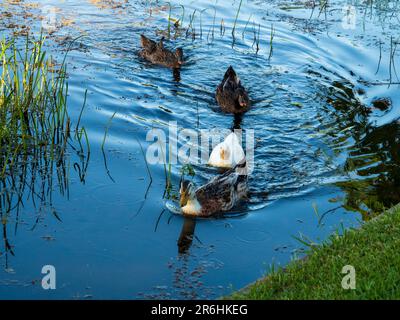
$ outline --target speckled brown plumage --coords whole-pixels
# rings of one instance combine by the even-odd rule
[[[161,65],[167,67],[176,69],[180,68],[183,62],[183,53],[181,48],[176,49],[176,51],[172,52],[164,47],[162,38],[158,43],[148,38],[141,34],[141,40],[142,50],[138,53],[141,57],[155,64]]]
[[[250,103],[248,95],[245,89],[242,85],[237,75],[232,66],[230,66],[227,70],[222,81],[218,86],[216,90],[216,98],[217,102],[223,111],[229,113],[240,114],[245,112],[250,108]]]
[[[239,201],[247,196],[247,182],[248,178],[247,174],[241,174],[240,168],[245,168],[245,162],[242,162],[235,167],[216,177],[211,180],[206,184],[200,187],[196,191],[196,197],[202,208],[199,216],[207,217],[219,212],[230,211]]]

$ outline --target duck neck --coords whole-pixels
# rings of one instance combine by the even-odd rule
[[[195,197],[188,200],[186,205],[183,208],[182,206],[182,210],[185,214],[192,215],[198,215],[201,213],[202,207],[197,198]]]

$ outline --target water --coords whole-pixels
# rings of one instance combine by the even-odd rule
[[[285,265],[291,258],[302,254],[302,246],[295,236],[320,242],[338,229],[355,226],[400,201],[400,130],[399,87],[396,72],[398,58],[396,33],[399,29],[396,2],[374,2],[370,5],[354,2],[356,13],[355,25],[343,21],[343,9],[347,2],[333,1],[327,8],[313,7],[311,2],[285,2],[243,1],[237,21],[234,42],[231,34],[240,1],[218,1],[215,7],[207,1],[186,2],[183,27],[176,35],[172,20],[166,46],[183,47],[186,63],[178,77],[167,69],[152,66],[137,57],[140,32],[155,38],[168,35],[168,4],[134,1],[74,1],[60,3],[52,1],[29,2],[1,1],[0,6],[0,31],[5,35],[26,30],[21,26],[28,25],[33,32],[40,29],[39,17],[55,7],[57,27],[47,41],[48,50],[59,60],[71,40],[79,36],[68,55],[69,106],[72,119],[77,122],[87,89],[87,103],[81,119],[90,139],[90,158],[70,150],[67,163],[68,187],[60,190],[55,177],[50,200],[34,203],[27,190],[23,203],[7,213],[7,223],[3,225],[4,244],[0,249],[0,298],[118,299],[123,298],[215,298],[242,287],[265,274],[271,265]],[[233,117],[219,112],[214,100],[214,90],[229,65],[233,65],[248,89],[253,105],[240,124],[241,129],[255,129],[255,169],[250,179],[251,196],[247,204],[223,218],[192,220],[173,213],[174,202],[163,197],[165,189],[165,174],[163,165],[151,165],[149,177],[140,146],[147,150],[146,134],[150,128],[161,128],[167,133],[169,122],[175,121],[180,129],[229,129],[235,125]],[[57,272],[57,289],[45,291],[40,286],[42,265],[55,265]],[[195,183],[200,184],[216,175],[218,171],[195,164]],[[389,97],[394,104],[384,111],[369,108],[376,97]],[[182,165],[170,166],[175,193]],[[171,18],[180,19],[183,11],[174,1]],[[114,113],[108,132],[103,155],[101,147],[106,127]],[[196,8],[192,28],[187,28]],[[274,31],[271,54],[271,24]]]

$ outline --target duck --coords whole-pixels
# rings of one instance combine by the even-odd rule
[[[151,62],[151,63],[161,65],[166,67],[175,69],[179,69],[183,63],[183,52],[182,48],[177,48],[175,52],[173,52],[165,48],[163,42],[164,38],[161,38],[159,42],[157,43],[143,35],[141,35],[141,43],[142,49],[139,53],[139,56]]]
[[[208,165],[215,167],[222,168],[232,168],[245,159],[245,154],[243,149],[240,143],[238,135],[234,132],[232,132],[228,135],[227,135],[223,142],[219,143],[212,151],[209,158]]]
[[[209,217],[213,215],[231,210],[239,201],[246,198],[248,189],[247,182],[248,178],[246,168],[246,162],[242,160],[242,162],[220,175],[215,177],[205,184],[196,189],[192,181],[184,180],[181,181],[180,190],[180,205],[183,216],[202,217]]]
[[[222,81],[217,87],[215,97],[216,95],[216,100],[222,111],[226,113],[240,114],[249,110],[250,104],[248,93],[242,85],[240,80],[232,66],[230,66],[225,73],[224,77]]]

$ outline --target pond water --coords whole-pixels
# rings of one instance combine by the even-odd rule
[[[55,172],[47,181],[44,198],[29,190],[7,212],[2,204],[3,241],[0,247],[0,298],[5,299],[91,299],[175,299],[217,298],[242,287],[266,273],[272,265],[284,265],[304,251],[300,240],[319,242],[343,228],[354,227],[400,201],[400,118],[397,39],[400,26],[396,1],[332,1],[328,3],[308,1],[272,1],[236,0],[171,2],[171,11],[168,3],[156,1],[77,1],[0,1],[0,36],[23,35],[28,31],[37,36],[43,23],[55,22],[55,29],[45,29],[47,50],[59,61],[74,38],[68,57],[69,111],[74,123],[78,121],[86,91],[87,98],[81,121],[87,132],[90,144],[90,155],[70,149],[61,181]],[[245,131],[253,128],[255,137],[254,171],[250,177],[250,197],[248,202],[232,214],[214,219],[191,219],[175,214],[165,196],[166,175],[164,165],[149,165],[150,175],[142,154],[152,142],[146,141],[146,134],[153,127],[168,131],[168,124],[175,121],[179,129],[226,129],[239,126]],[[252,100],[252,107],[238,123],[230,116],[219,112],[214,99],[214,91],[229,64],[236,69]],[[141,33],[153,38],[166,37],[166,47],[183,47],[186,62],[178,75],[168,69],[152,66],[137,57]],[[57,290],[43,290],[40,283],[43,265],[54,265],[57,272]],[[193,164],[196,184],[204,183],[219,172],[200,164]],[[182,165],[171,165],[172,192],[177,192]],[[375,98],[390,98],[392,103],[385,111],[372,107]],[[4,182],[1,187],[1,202],[5,201],[8,185]],[[103,154],[101,145],[108,127]]]

